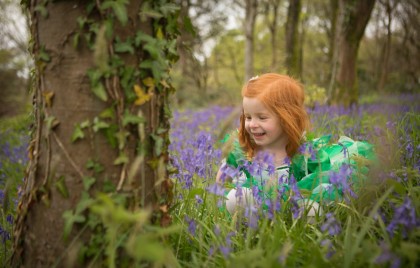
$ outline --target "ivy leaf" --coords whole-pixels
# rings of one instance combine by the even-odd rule
[[[95,95],[100,99],[105,102],[108,100],[108,97],[105,89],[103,85],[99,82],[98,84],[92,86],[92,90]]]
[[[167,4],[163,4],[160,8],[160,9],[165,16],[169,15],[170,13],[174,13],[180,9],[180,8],[177,4],[171,3],[165,3]]]
[[[103,171],[104,169],[104,167],[99,163],[91,159],[90,158],[86,164],[86,168],[89,169],[95,170],[94,171],[95,173],[99,173]]]
[[[57,126],[58,126],[60,122],[53,116],[49,116],[45,118],[46,125],[47,129],[48,132],[53,129]]]
[[[125,114],[123,116],[123,126],[125,126],[129,124],[135,124],[144,123],[145,121],[145,119],[144,118],[140,116],[136,116],[136,115],[130,113],[126,110]]]
[[[67,199],[69,197],[69,193],[67,187],[65,183],[65,178],[64,176],[60,176],[55,183],[55,186],[60,194],[65,198]]]
[[[39,59],[46,62],[50,62],[51,59],[49,55],[42,46],[41,50],[40,50],[38,55]]]
[[[84,177],[82,181],[83,182],[84,190],[87,191],[91,188],[91,187],[96,181],[97,180],[93,177]]]
[[[36,11],[40,13],[43,18],[47,18],[48,14],[48,11],[44,5],[40,4],[39,4],[33,9]]]
[[[91,88],[94,94],[102,100],[105,101],[107,101],[108,97],[104,87],[101,82],[102,73],[97,69],[89,69],[87,73],[89,77],[91,84]]]
[[[142,80],[142,81],[144,85],[148,87],[149,90],[154,90],[155,84],[155,82],[153,78],[152,77],[148,77]]]
[[[128,163],[129,159],[127,155],[123,153],[120,153],[118,157],[115,160],[113,164],[116,165],[118,165]]]
[[[63,213],[63,217],[65,221],[63,231],[63,236],[66,241],[70,233],[74,223],[81,223],[85,221],[85,217],[82,215],[78,214],[74,214],[71,210],[68,210]]]
[[[134,104],[139,106],[144,104],[145,103],[149,101],[153,94],[154,93],[150,92],[146,94],[142,88],[141,89],[140,85],[136,84],[135,86],[134,84],[134,90],[137,97]]]
[[[116,52],[123,53],[127,53],[134,54],[134,48],[133,48],[131,39],[129,39],[125,42],[122,42],[117,40],[114,47]]]
[[[119,131],[115,134],[118,141],[118,147],[120,150],[124,148],[126,143],[127,138],[129,135],[128,131],[122,130],[120,131]]]
[[[52,105],[52,100],[54,96],[54,92],[52,91],[46,91],[41,94],[44,96],[45,102],[47,107],[51,107]]]
[[[115,116],[114,112],[113,107],[110,107],[105,109],[100,113],[99,117],[104,118],[104,119],[107,118],[113,119]]]
[[[127,22],[128,21],[127,12],[125,5],[126,4],[128,3],[128,0],[120,0],[114,1],[110,0],[104,2],[101,7],[103,9],[112,8],[117,18],[121,23],[124,26]]]
[[[98,132],[100,129],[104,129],[109,127],[109,124],[105,122],[101,121],[100,121],[98,117],[95,117],[94,120],[93,124],[93,128],[94,132]]]
[[[83,121],[80,125],[81,130],[82,129],[86,128],[90,126],[90,124],[89,120],[87,120]]]
[[[154,145],[155,154],[156,156],[160,156],[162,152],[163,142],[164,142],[163,138],[157,135],[151,134],[151,136],[155,142]]]
[[[79,125],[76,125],[75,129],[71,137],[71,141],[73,142],[79,139],[83,139],[85,137],[84,133],[82,129]]]

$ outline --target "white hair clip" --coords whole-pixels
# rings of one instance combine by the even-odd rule
[[[259,75],[255,76],[248,80],[251,81],[258,79],[259,76],[257,76]]]

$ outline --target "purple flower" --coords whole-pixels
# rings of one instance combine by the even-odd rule
[[[215,183],[211,185],[206,188],[206,190],[210,193],[214,194],[218,196],[224,196],[225,192],[225,188],[223,187],[219,184],[217,183]]]
[[[415,209],[410,198],[407,196],[405,199],[403,204],[394,210],[394,215],[391,221],[387,227],[387,231],[388,231],[391,237],[396,232],[399,226],[402,231],[403,237],[407,237],[408,233],[420,226],[420,220],[417,218]]]
[[[325,256],[326,259],[330,259],[335,253],[334,249],[333,251],[333,246],[332,241],[328,239],[325,239],[320,242],[321,247],[326,248],[327,250],[327,252]]]
[[[196,221],[195,223],[194,219],[190,218],[186,215],[184,219],[185,219],[185,220],[188,224],[188,232],[193,236],[195,236],[197,227]]]
[[[390,262],[390,267],[395,268],[396,268],[400,267],[401,261],[399,257],[394,253],[391,250],[389,245],[383,241],[382,241],[380,245],[381,249],[382,250],[380,255],[375,259],[374,263],[377,264],[385,264]]]
[[[202,204],[203,202],[203,200],[200,195],[195,195],[195,199],[197,203],[198,204]]]
[[[321,231],[323,232],[328,231],[328,232],[331,236],[339,234],[341,231],[341,226],[332,213],[327,213],[326,215],[326,219],[327,219],[321,227]]]
[[[347,194],[352,197],[357,197],[357,196],[353,191],[349,183],[348,182],[349,179],[352,174],[352,169],[350,165],[346,164],[342,164],[340,167],[338,172],[331,171],[329,180],[331,184],[335,186],[345,194]]]
[[[13,225],[13,217],[10,213],[8,216],[7,214],[6,221],[11,225]]]

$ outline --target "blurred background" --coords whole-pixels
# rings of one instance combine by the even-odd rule
[[[288,1],[284,0],[237,1],[231,0],[177,0],[180,8],[181,35],[178,41],[179,60],[172,71],[176,91],[172,105],[176,108],[192,108],[213,105],[230,105],[240,103],[240,89],[249,76],[269,72],[290,73],[290,66],[287,62],[290,52],[286,44],[291,41],[286,29],[293,29],[293,56],[298,63],[293,75],[304,83],[308,96],[308,102],[325,102],[326,94],[331,78],[334,43],[334,33],[337,29],[337,22],[340,18],[338,10],[339,0]],[[420,75],[420,30],[419,17],[420,3],[416,0],[378,0],[375,4],[359,47],[356,69],[358,78],[357,85],[361,96],[373,96],[388,93],[412,93],[419,92]],[[32,64],[28,49],[30,43],[27,16],[21,8],[18,0],[1,0],[0,5],[0,117],[12,116],[30,110],[29,83]],[[252,37],[253,55],[247,55],[246,44]],[[250,28],[254,32],[250,38]]]

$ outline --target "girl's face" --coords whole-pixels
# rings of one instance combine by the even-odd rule
[[[280,120],[278,116],[266,108],[257,98],[251,98],[243,97],[243,106],[245,121],[245,128],[249,135],[262,150],[276,151],[277,150],[285,150],[287,142],[287,137],[286,133],[282,129]]]

